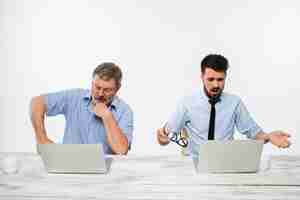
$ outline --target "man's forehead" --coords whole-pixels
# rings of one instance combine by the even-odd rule
[[[95,77],[93,79],[94,84],[96,85],[110,87],[115,87],[116,85],[116,83],[114,79],[112,78],[108,79],[105,77],[101,77],[101,78],[97,75],[95,75]]]
[[[203,74],[205,76],[221,77],[225,77],[226,74],[224,73],[226,72],[218,71],[213,70],[215,69],[210,68],[206,68]]]

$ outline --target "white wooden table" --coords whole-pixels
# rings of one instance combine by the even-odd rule
[[[209,199],[217,200],[239,199],[281,199],[287,199],[300,200],[300,156],[276,156],[263,160],[264,167],[257,174],[197,174],[194,167],[192,159],[188,157],[176,156],[140,156],[114,157],[109,174],[48,174],[45,170],[40,157],[36,154],[24,153],[0,153],[0,159],[9,156],[16,156],[21,165],[17,174],[0,174],[0,199],[6,200],[15,199],[112,199]]]

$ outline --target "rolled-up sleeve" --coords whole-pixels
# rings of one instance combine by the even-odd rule
[[[49,116],[54,116],[60,114],[65,114],[67,110],[68,98],[70,92],[67,90],[58,92],[53,93],[49,93],[44,95],[43,96],[45,100],[45,104],[47,109],[46,115]]]
[[[118,123],[119,128],[120,128],[127,138],[129,147],[130,150],[131,146],[131,145],[133,137],[134,121],[133,113],[131,109],[128,107],[122,114],[122,115]]]
[[[262,130],[253,119],[247,109],[243,102],[240,100],[237,106],[236,111],[235,122],[237,130],[242,134],[246,135],[248,138],[255,139],[256,135]]]

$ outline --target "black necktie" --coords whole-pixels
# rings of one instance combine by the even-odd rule
[[[220,101],[220,99],[218,95],[217,97],[213,97],[209,98],[209,102],[211,105],[211,109],[210,118],[209,125],[208,140],[214,140],[214,136],[215,122],[215,114],[216,116],[215,104]]]

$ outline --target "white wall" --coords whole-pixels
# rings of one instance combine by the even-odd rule
[[[116,1],[83,0],[79,1],[60,1],[0,0],[0,78],[0,151],[34,151],[35,142],[28,114],[29,101],[32,96],[47,92],[76,87],[89,87],[92,71],[96,65],[104,61],[114,61],[122,67],[125,77],[120,94],[131,106],[135,113],[135,128],[132,154],[173,154],[177,149],[176,145],[161,147],[156,144],[154,132],[156,128],[160,127],[175,106],[176,100],[195,87],[200,87],[199,74],[199,65],[202,58],[209,53],[220,53],[228,57],[231,64],[226,90],[241,96],[256,121],[267,131],[282,129],[291,133],[293,145],[289,150],[278,150],[266,144],[265,153],[290,154],[299,153],[300,148],[298,104],[300,100],[299,67],[300,3],[296,1],[237,1],[233,0],[223,1],[173,1],[140,1],[136,0]],[[63,134],[64,121],[62,117],[47,119],[48,134],[56,140],[60,140]]]

